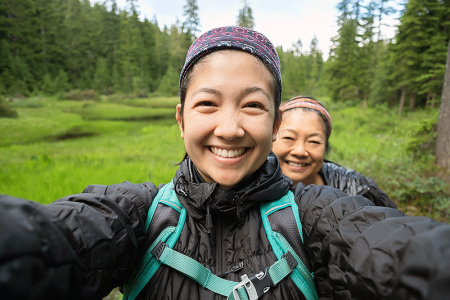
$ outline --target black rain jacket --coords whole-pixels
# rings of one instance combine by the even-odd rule
[[[319,173],[323,179],[325,184],[341,190],[351,196],[361,195],[367,198],[378,206],[397,208],[396,204],[384,193],[372,179],[368,177],[366,177],[352,169],[347,169],[333,162],[325,160]]]
[[[152,183],[135,184],[125,183],[108,186],[88,186],[83,193],[66,197],[48,205],[44,205],[8,196],[0,196],[0,294],[3,299],[102,299],[112,288],[122,285],[145,250],[152,236],[143,229],[148,209],[158,190]],[[407,217],[396,209],[377,206],[362,196],[347,196],[344,192],[328,186],[305,186],[298,184],[294,191],[302,223],[306,249],[310,255],[320,297],[324,299],[444,299],[450,291],[450,226],[422,217]],[[178,198],[186,208],[189,215],[175,249],[197,260],[217,274],[225,273],[239,262],[244,262],[243,269],[228,273],[225,278],[238,281],[242,274],[255,274],[276,261],[259,216],[258,202],[279,199],[289,188],[292,182],[282,174],[277,161],[272,154],[261,168],[242,185],[231,190],[223,190],[215,184],[202,183],[189,159],[182,163],[174,179],[177,193],[186,195]],[[204,289],[191,280],[162,265],[138,299],[224,299]],[[269,291],[262,299],[303,299],[296,286],[287,278]],[[210,234],[205,226],[205,210],[209,204],[214,226]]]

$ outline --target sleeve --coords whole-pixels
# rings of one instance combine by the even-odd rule
[[[144,250],[145,232],[144,225],[148,209],[157,192],[157,188],[152,183],[137,185],[126,182],[121,184],[110,186],[89,186],[80,194],[65,197],[47,205],[41,205],[34,202],[8,196],[0,196],[0,291],[3,299],[101,299],[114,288],[122,284],[129,275],[133,265]]]
[[[331,188],[308,186],[296,194],[304,232],[304,242],[313,261],[313,270],[321,299],[443,299],[450,294],[450,226],[425,217],[408,217],[400,211],[393,208],[376,206],[369,200],[361,196],[342,196]]]

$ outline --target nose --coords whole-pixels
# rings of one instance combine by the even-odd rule
[[[297,141],[291,151],[291,155],[293,155],[299,157],[304,157],[309,155],[309,154],[305,146],[305,143],[302,141]]]
[[[236,138],[240,138],[244,136],[245,132],[242,126],[242,118],[238,112],[234,111],[222,111],[218,117],[217,115],[217,121],[214,133],[217,136],[225,139],[226,140],[232,140]]]

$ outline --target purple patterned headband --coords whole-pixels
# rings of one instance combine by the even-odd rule
[[[308,108],[312,109],[316,111],[320,114],[325,117],[326,121],[326,125],[328,128],[328,138],[331,134],[332,130],[332,120],[330,115],[328,111],[324,108],[320,102],[312,98],[300,96],[292,98],[285,102],[280,106],[280,110],[282,113],[291,109],[300,108]]]
[[[263,35],[251,29],[234,26],[226,26],[213,29],[201,35],[191,46],[187,54],[185,63],[181,72],[179,84],[181,84],[188,70],[203,56],[212,52],[225,49],[231,49],[244,51],[253,55],[260,59],[268,68],[278,82],[279,87],[276,99],[278,105],[281,100],[282,84],[279,59],[276,51],[271,42]]]

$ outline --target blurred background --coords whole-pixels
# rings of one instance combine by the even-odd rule
[[[450,205],[449,172],[435,164],[437,124],[442,94],[450,32],[450,1],[422,0],[394,1],[390,0],[244,1],[168,0],[164,1],[108,0],[103,1],[73,0],[0,0],[0,193],[47,203],[69,194],[79,193],[89,184],[111,184],[123,181],[165,183],[171,180],[184,153],[182,140],[174,118],[180,72],[189,46],[200,33],[218,26],[237,25],[253,28],[265,34],[276,46],[281,62],[283,82],[283,101],[297,95],[312,96],[324,102],[333,119],[333,133],[330,139],[332,148],[329,159],[373,178],[398,206],[409,215],[428,215],[440,221],[448,221]]]

